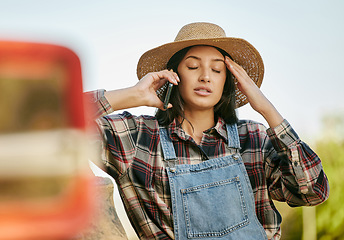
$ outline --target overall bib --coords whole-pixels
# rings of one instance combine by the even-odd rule
[[[172,141],[165,128],[160,127],[160,139],[163,151],[165,161],[167,161],[167,172],[170,187],[175,239],[205,239],[209,240],[236,239],[254,240],[267,239],[264,229],[258,220],[255,213],[255,206],[253,193],[245,167],[239,152],[240,146],[237,125],[227,125],[228,143],[228,147],[234,150],[235,154],[219,158],[207,160],[201,163],[192,165],[186,164],[176,165],[176,156]]]

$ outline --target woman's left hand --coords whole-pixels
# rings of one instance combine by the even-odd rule
[[[243,68],[228,57],[226,55],[225,59],[225,63],[227,67],[235,77],[238,81],[237,85],[240,91],[246,96],[248,101],[253,109],[262,115],[267,121],[271,127],[277,126],[279,124],[283,121],[282,117],[275,108],[249,76]]]

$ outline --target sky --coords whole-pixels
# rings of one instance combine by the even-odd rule
[[[220,25],[229,37],[243,38],[257,48],[263,58],[265,69],[264,81],[261,88],[263,92],[285,118],[289,121],[299,134],[307,138],[318,136],[321,131],[321,120],[324,115],[344,112],[344,78],[342,74],[344,49],[344,32],[342,26],[344,22],[344,0],[305,0],[301,1],[251,0],[243,1],[221,0],[176,0],[166,3],[162,1],[70,0],[0,0],[0,39],[41,42],[67,46],[78,54],[82,64],[84,90],[104,89],[109,90],[132,86],[137,82],[136,67],[139,58],[145,51],[174,40],[177,33],[182,26],[189,23],[203,21]],[[238,110],[239,118],[250,119],[266,123],[262,117],[246,105]],[[142,107],[129,110],[134,114],[154,114],[155,109]]]
[[[282,115],[290,122],[301,138],[311,140],[320,136],[322,132],[321,122],[323,117],[330,114],[344,114],[344,79],[343,75],[344,55],[344,0],[291,0],[287,1],[267,0],[210,0],[139,1],[97,0],[0,0],[0,40],[30,41],[56,44],[68,47],[78,54],[82,65],[84,91],[99,89],[111,90],[132,86],[138,81],[136,74],[136,66],[140,57],[145,51],[174,40],[177,33],[183,25],[193,22],[210,22],[220,25],[229,37],[243,38],[257,48],[264,60],[265,74],[261,89]],[[250,119],[266,123],[262,117],[247,105],[238,110],[239,118]],[[154,114],[154,108],[141,107],[129,110],[134,114]]]

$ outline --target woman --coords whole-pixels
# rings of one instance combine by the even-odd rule
[[[279,239],[281,218],[271,199],[286,202],[291,206],[314,205],[320,204],[328,198],[328,183],[319,158],[297,135],[290,125],[279,113],[259,89],[263,76],[263,63],[257,50],[245,40],[227,37],[219,26],[208,23],[193,23],[185,26],[180,30],[174,42],[166,44],[146,52],[139,61],[137,71],[140,81],[133,87],[111,91],[96,91],[92,93],[94,103],[98,108],[97,122],[102,136],[104,168],[116,181],[129,218],[140,239],[187,239],[194,238],[217,239]],[[271,128],[267,129],[261,124],[250,121],[238,121],[234,109],[248,103],[265,118]],[[159,108],[155,117],[149,116],[134,116],[127,112],[117,115],[107,115],[116,110],[125,109],[139,106],[149,106]],[[174,85],[170,102],[166,110],[156,92],[168,82]]]

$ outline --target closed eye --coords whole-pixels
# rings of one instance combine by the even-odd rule
[[[215,73],[221,73],[221,71],[220,70],[212,69]]]
[[[199,67],[188,67],[188,69],[193,70],[197,69]]]

